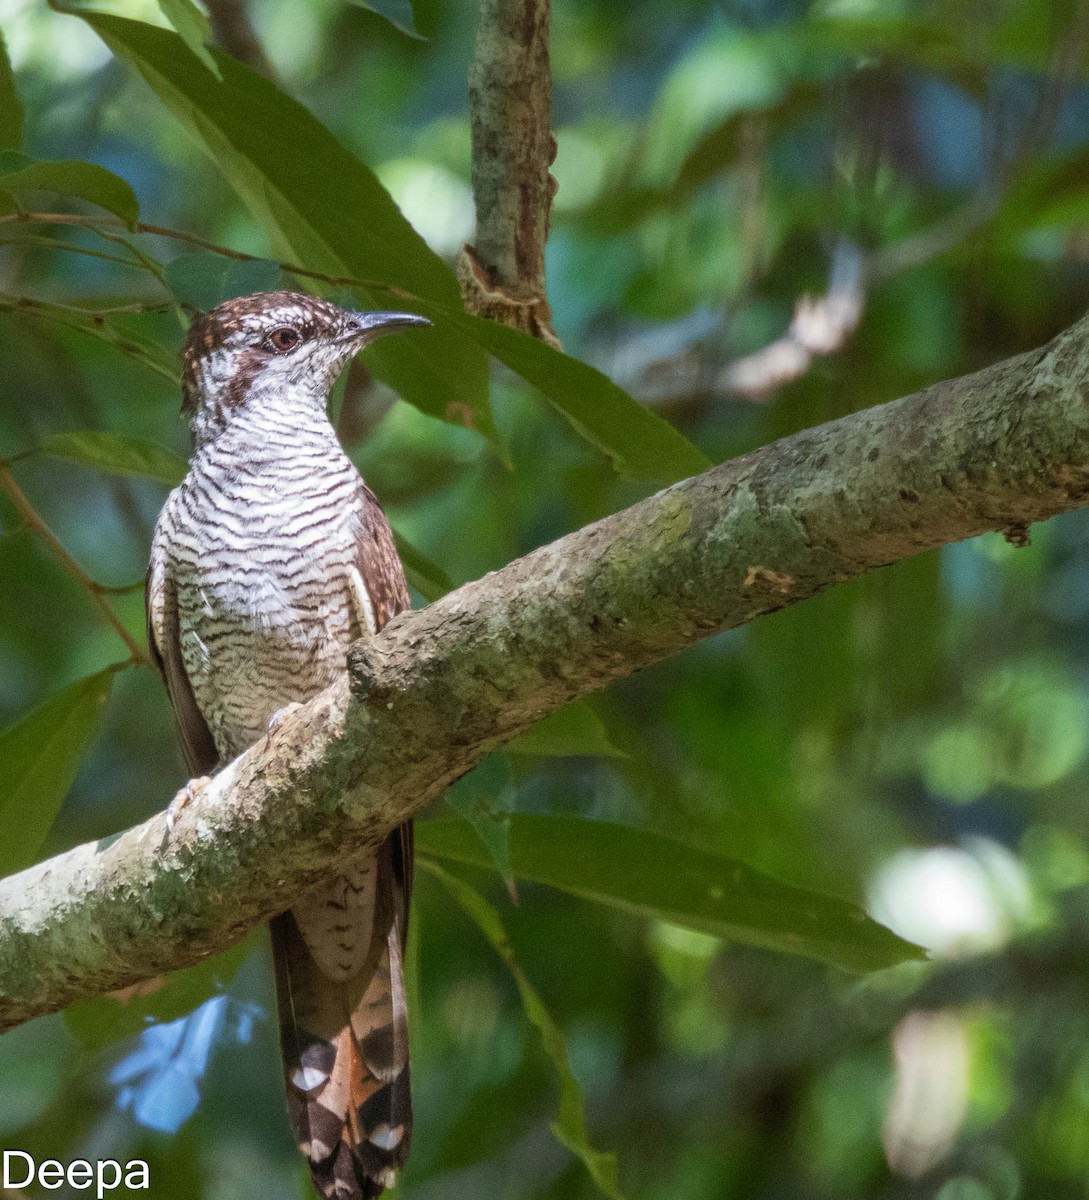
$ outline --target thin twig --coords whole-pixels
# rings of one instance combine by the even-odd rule
[[[156,278],[161,285],[166,286],[165,271],[162,264],[151,256],[146,254],[133,244],[122,234],[112,232],[99,227],[90,230],[97,236],[112,243],[124,246],[136,259],[136,265],[141,266]]]
[[[146,651],[133,637],[105,600],[104,594],[108,589],[90,577],[69,553],[42,518],[14,478],[6,462],[0,462],[0,487],[8,494],[22,518],[26,526],[32,529],[45,541],[61,564],[88,594],[128,648],[134,662],[144,665],[150,665],[150,660]]]
[[[868,264],[859,246],[842,238],[834,250],[827,291],[815,298],[804,294],[795,304],[794,315],[787,332],[766,346],[725,366],[696,363],[689,349],[644,366],[636,393],[642,403],[655,406],[699,403],[735,394],[757,402],[765,400],[772,391],[802,376],[817,358],[831,355],[841,350],[858,325],[864,308]],[[666,375],[666,382],[655,382]]]
[[[8,297],[0,295],[0,311],[30,314],[46,318],[94,337],[129,355],[174,384],[178,383],[178,372],[167,367],[131,338],[114,330],[104,318],[103,314],[114,312],[149,312],[164,311],[171,306],[168,302],[158,302],[140,307],[127,307],[116,309],[86,309],[35,300],[27,297]],[[90,318],[79,321],[75,317]]]
[[[0,238],[0,245],[16,247],[29,246],[66,251],[117,263],[135,269],[145,269],[143,264],[132,259],[95,250],[56,238],[50,238],[43,235],[23,235],[10,238]]]
[[[269,261],[258,256],[228,248],[196,235],[162,226],[140,222],[132,226],[118,218],[110,216],[91,216],[80,214],[31,212],[17,212],[0,215],[0,225],[37,223],[64,225],[87,228],[100,233],[102,228],[120,228],[163,237],[195,246],[236,261]],[[290,262],[278,261],[276,265],[287,273],[324,282],[334,286],[354,286],[381,291],[409,300],[419,299],[413,293],[383,281],[347,276],[334,276],[312,270]]]
[[[961,208],[918,233],[910,235],[869,255],[865,270],[866,280],[871,283],[891,278],[905,271],[924,265],[961,245],[969,236],[988,222],[997,212],[1002,197],[989,188],[976,195]]]
[[[93,323],[107,316],[123,314],[144,314],[165,311],[169,306],[168,302],[162,301],[136,302],[131,304],[92,308],[69,305],[54,301],[45,301],[28,297],[0,295],[0,306],[10,309],[23,310],[48,310],[53,313],[90,318]]]

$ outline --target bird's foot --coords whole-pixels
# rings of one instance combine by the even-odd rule
[[[300,702],[291,702],[274,712],[268,721],[266,729],[266,737],[264,747],[265,751],[270,747],[273,736],[285,720],[302,706]]]
[[[211,776],[202,776],[188,781],[183,788],[178,791],[171,801],[166,811],[166,832],[167,838],[172,836],[176,819],[183,809],[190,804],[211,781]]]

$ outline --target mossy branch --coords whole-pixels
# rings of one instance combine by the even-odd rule
[[[204,958],[277,911],[354,849],[373,845],[493,749],[569,700],[657,662],[699,640],[911,555],[994,529],[1019,538],[1029,524],[1089,503],[1089,318],[1043,347],[980,372],[795,435],[672,487],[566,537],[391,623],[378,638],[355,644],[344,677],[225,769],[180,816],[170,840],[161,815],[108,841],[84,845],[0,882],[0,1029]]]

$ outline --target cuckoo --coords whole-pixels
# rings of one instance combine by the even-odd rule
[[[272,292],[229,301],[193,321],[183,356],[183,411],[190,416],[194,447],[188,473],[166,502],[155,529],[147,585],[148,641],[169,693],[191,775],[205,777],[271,732],[283,712],[322,691],[344,670],[346,650],[355,638],[374,634],[410,601],[386,516],[340,445],[326,413],[329,391],[348,358],[382,334],[428,322],[412,314],[349,312],[305,294]],[[338,865],[337,874],[300,897],[284,897],[291,909],[270,922],[288,1106],[294,1129],[320,1194],[332,1200],[377,1197],[406,1159],[411,1131],[407,1020],[402,968],[412,871],[412,827],[406,822],[373,853]]]

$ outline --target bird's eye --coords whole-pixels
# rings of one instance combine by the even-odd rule
[[[300,340],[300,333],[292,327],[283,327],[273,331],[269,334],[268,341],[271,347],[278,352],[288,352],[297,346]]]

